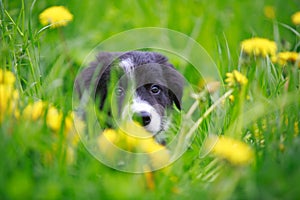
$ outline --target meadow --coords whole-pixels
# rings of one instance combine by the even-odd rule
[[[300,137],[299,133],[300,103],[299,85],[300,81],[300,12],[300,2],[296,0],[235,1],[231,0],[155,1],[92,0],[88,1],[37,0],[0,0],[0,191],[0,199],[225,199],[297,199],[300,195],[300,190],[297,186],[300,178]],[[105,50],[102,41],[118,41],[105,47],[121,50],[141,45],[148,49],[165,53],[188,82],[183,98],[184,108],[178,119],[183,127],[174,150],[176,159],[170,159],[168,146],[162,146],[150,141],[142,144],[127,138],[117,128],[101,134],[96,133],[95,141],[100,147],[99,151],[111,153],[110,148],[103,140],[103,136],[116,145],[121,145],[123,149],[139,151],[143,144],[155,149],[163,150],[163,154],[153,155],[140,171],[123,170],[118,167],[109,167],[95,157],[78,131],[91,126],[87,121],[78,120],[74,111],[73,96],[74,81],[78,73],[86,64],[94,51]],[[155,30],[167,31],[166,46],[183,51],[184,57],[161,48],[149,47],[153,41],[143,39],[155,37]],[[53,6],[63,6],[63,10],[45,11]],[[125,31],[138,29],[143,35],[136,35]],[[201,47],[200,54],[193,48],[196,43]],[[99,121],[107,119],[98,113]],[[198,64],[203,73],[197,73]],[[189,40],[178,40],[184,36]],[[145,40],[148,45],[138,43]],[[124,33],[129,37],[121,39]]]

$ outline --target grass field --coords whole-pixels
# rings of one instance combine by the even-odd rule
[[[200,199],[297,199],[300,195],[298,184],[300,177],[300,142],[299,127],[300,109],[299,76],[300,62],[300,16],[292,21],[292,15],[300,10],[300,2],[296,0],[237,1],[229,0],[210,1],[206,0],[182,1],[117,1],[105,0],[77,1],[47,0],[43,1],[7,0],[0,0],[0,153],[0,199]],[[108,167],[94,157],[74,128],[73,99],[73,85],[77,74],[84,64],[89,53],[102,42],[133,28],[158,27],[170,29],[183,34],[200,44],[209,55],[214,67],[208,70],[216,73],[218,77],[202,77],[195,73],[195,65],[205,63],[201,56],[194,52],[191,43],[183,44],[186,56],[195,59],[193,63],[169,52],[171,61],[184,76],[188,84],[183,98],[182,125],[188,128],[180,133],[182,141],[193,138],[189,147],[179,159],[160,170],[152,170],[156,164],[169,158],[167,154],[152,157],[145,173],[127,173]],[[40,13],[52,6],[63,6],[69,10],[73,17],[64,26],[52,27],[40,22]],[[181,47],[176,37],[170,37],[168,45]],[[79,121],[75,127],[90,127],[88,123]],[[127,49],[122,44],[127,42],[126,38],[114,48]],[[148,37],[146,34],[133,36],[138,41]],[[64,19],[64,15],[54,12],[50,17],[57,15]],[[129,143],[124,143],[125,149],[129,149]],[[166,153],[169,148],[160,146]],[[180,142],[176,147],[182,147]],[[195,123],[190,125],[186,121]]]

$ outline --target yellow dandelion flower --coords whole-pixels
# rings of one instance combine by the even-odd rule
[[[147,132],[139,123],[133,121],[131,122],[122,123],[118,130],[119,143],[118,144],[122,149],[133,152],[134,151],[140,151],[140,143],[145,140],[152,137],[151,133]]]
[[[37,120],[44,115],[46,104],[46,103],[42,101],[38,101],[32,104],[27,105],[23,111],[23,115],[24,117],[35,121]]]
[[[101,135],[100,136],[98,142],[99,146],[106,146],[103,142],[108,142],[113,144],[121,148],[122,149],[129,151],[137,151],[145,153],[151,153],[159,150],[163,148],[165,148],[164,147],[156,142],[151,133],[147,132],[143,127],[138,124],[134,122],[129,122],[121,125],[118,130],[110,129],[105,129]]]
[[[239,71],[235,70],[231,73],[226,73],[226,77],[225,81],[229,87],[233,87],[237,85],[246,85],[248,83],[248,79],[242,74]]]
[[[264,9],[264,14],[267,18],[272,19],[276,18],[275,17],[275,10],[273,6],[265,6]]]
[[[109,158],[113,159],[114,157],[116,152],[116,148],[118,140],[118,135],[117,131],[116,131],[112,129],[105,129],[102,134],[98,137],[97,142],[99,150],[105,155]]]
[[[18,114],[18,110],[17,106],[19,97],[19,95],[18,91],[13,88],[12,86],[8,85],[0,84],[0,122],[2,122],[2,121],[6,115],[14,114]]]
[[[233,102],[234,102],[235,98],[234,95],[230,95],[229,98],[230,101]]]
[[[300,25],[300,11],[299,11],[295,13],[291,16],[291,17],[293,24],[298,25]]]
[[[16,79],[14,75],[11,71],[8,71],[0,69],[0,84],[7,85],[8,85],[12,86],[15,82]]]
[[[115,143],[117,143],[118,139],[118,134],[115,130],[111,129],[105,129],[103,133],[102,134],[107,140],[108,141],[114,144]]]
[[[61,127],[62,123],[63,116],[62,112],[58,111],[54,106],[50,106],[47,112],[46,121],[48,127],[55,131],[59,131]]]
[[[164,146],[156,142],[151,133],[147,132],[143,127],[134,122],[129,122],[121,125],[118,130],[110,129],[105,129],[102,134],[98,137],[97,142],[100,152],[104,154],[107,158],[112,159],[117,159],[119,155],[118,154],[117,148],[123,149],[123,150],[136,153],[144,153],[148,156],[149,167],[155,168],[159,168],[169,163],[170,159],[170,154],[168,149]]]
[[[170,154],[167,148],[164,146],[160,144],[154,139],[152,134],[147,131],[141,126],[138,123],[134,122],[133,122],[126,123],[119,128],[118,134],[123,134],[123,138],[125,138],[126,144],[125,150],[140,152],[145,153],[149,156],[151,165],[152,167],[156,168],[160,167],[169,163],[170,158]]]
[[[141,142],[141,148],[142,148],[144,152],[149,153],[151,153],[159,151],[166,148],[162,145],[156,142],[153,138],[148,138],[150,139],[146,139]]]
[[[152,137],[151,133],[150,133],[143,128],[138,122],[132,121],[133,122],[128,122],[121,124],[120,129],[119,127],[119,132],[123,132],[125,134],[133,136],[133,137],[146,138]]]
[[[262,57],[273,56],[275,55],[277,50],[277,46],[275,42],[267,39],[263,38],[254,37],[254,38],[244,40],[241,44],[241,48],[243,52],[249,55],[260,56]]]
[[[298,63],[299,68],[300,66],[300,54],[296,52],[291,52],[285,51],[287,52],[281,52],[277,54],[278,55],[272,57],[272,62],[274,63],[278,63],[278,64],[283,66],[289,63],[294,64]]]
[[[68,8],[67,10],[64,6],[54,6],[44,10],[39,16],[39,19],[42,25],[51,25],[51,28],[61,27],[62,26],[66,26],[69,22],[73,20],[73,15],[69,12]]]
[[[222,136],[220,137],[212,136],[207,139],[205,146],[207,148],[211,148],[213,154],[221,158],[225,159],[231,163],[235,165],[244,165],[249,163],[253,160],[254,154],[251,148],[245,143],[238,140]]]

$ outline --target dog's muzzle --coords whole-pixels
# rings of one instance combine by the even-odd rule
[[[132,117],[133,121],[135,121],[139,123],[144,126],[146,126],[150,124],[151,120],[151,115],[150,113],[145,111],[140,111],[142,112],[135,112]]]

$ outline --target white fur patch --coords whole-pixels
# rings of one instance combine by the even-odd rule
[[[119,65],[121,66],[119,67],[122,67],[126,73],[130,73],[132,72],[134,67],[134,63],[133,63],[131,58],[127,58],[127,59],[121,61]]]
[[[144,111],[150,113],[151,117],[151,121],[147,126],[143,127],[150,132],[154,134],[158,133],[162,129],[161,124],[162,126],[162,118],[153,106],[152,106],[147,102],[137,97],[136,96],[133,100],[132,104],[130,106],[126,106],[122,115],[123,119],[124,118],[130,119],[132,117],[133,113],[138,113]]]

